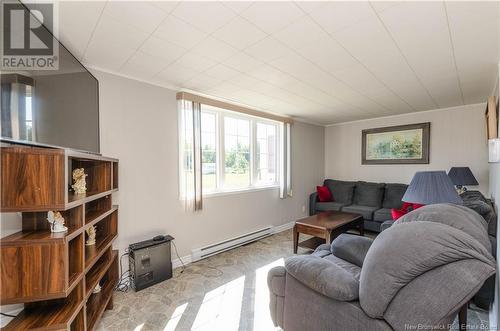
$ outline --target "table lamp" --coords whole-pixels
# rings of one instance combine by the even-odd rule
[[[415,174],[402,199],[402,201],[416,204],[428,205],[433,204],[444,203],[463,204],[463,202],[456,191],[450,178],[445,171],[422,171]]]
[[[478,181],[477,181],[469,167],[452,167],[449,172],[448,175],[456,187],[457,193],[461,194],[468,190],[464,185],[469,185],[474,186],[479,185]]]

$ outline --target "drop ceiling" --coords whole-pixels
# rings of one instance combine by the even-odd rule
[[[326,124],[484,102],[493,90],[497,77],[500,58],[500,2],[145,2],[92,1],[88,2],[59,2],[59,34],[61,40],[85,65],[178,90],[188,90],[250,106],[257,109],[290,116],[320,124]]]

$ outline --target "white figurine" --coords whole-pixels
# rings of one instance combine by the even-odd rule
[[[96,230],[95,226],[91,226],[85,230],[88,236],[86,243],[87,246],[94,245],[96,242]]]
[[[101,287],[99,283],[95,286],[95,287],[92,292],[92,293],[96,294],[94,293],[99,293],[101,291]]]
[[[86,193],[87,188],[86,187],[86,178],[88,175],[84,173],[84,168],[76,168],[78,169],[74,169],[72,173],[73,183],[72,187],[76,194],[82,194]]]
[[[49,211],[47,215],[47,220],[51,225],[50,227],[52,232],[58,233],[59,232],[64,232],[68,230],[68,228],[64,226],[65,221],[60,212]]]

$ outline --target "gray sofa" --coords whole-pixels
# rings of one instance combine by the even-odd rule
[[[270,289],[270,310],[273,323],[286,331],[303,330],[377,330],[444,329],[451,323],[462,306],[469,301],[487,279],[495,273],[495,261],[491,253],[491,245],[488,239],[487,224],[477,213],[463,206],[440,204],[422,207],[402,217],[391,227],[377,236],[376,240],[343,233],[329,245],[325,244],[317,248],[312,255],[293,256],[285,260],[285,266],[272,268],[268,275],[268,285]]]
[[[391,212],[391,208],[400,209],[403,203],[401,200],[407,188],[407,184],[393,184],[375,183],[360,181],[357,182],[326,179],[323,184],[328,187],[334,199],[334,202],[319,202],[317,192],[310,194],[309,214],[313,215],[319,212],[326,211],[341,211],[357,213],[363,215],[365,229],[377,232],[381,232],[381,224],[385,221],[392,219]]]

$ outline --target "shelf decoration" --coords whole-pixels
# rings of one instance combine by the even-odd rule
[[[87,190],[86,185],[86,178],[88,175],[84,173],[84,168],[76,168],[78,169],[74,169],[72,173],[73,183],[72,187],[75,193],[78,194],[82,194],[86,193]]]
[[[86,229],[86,231],[88,238],[86,242],[87,247],[88,246],[95,245],[96,241],[96,227],[94,226],[90,226],[90,227]]]
[[[101,287],[99,283],[97,283],[97,284],[93,290],[92,293],[95,294],[101,292],[102,287]]]
[[[49,211],[47,214],[47,221],[51,224],[50,228],[52,232],[57,233],[61,232],[65,232],[69,229],[63,224],[65,224],[65,220],[59,211]]]

